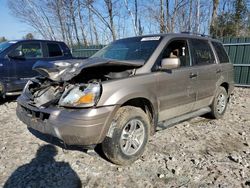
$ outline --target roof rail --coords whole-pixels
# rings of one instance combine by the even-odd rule
[[[185,34],[195,35],[199,36],[213,38],[209,35],[201,34],[202,33],[197,33],[185,31],[180,33]]]

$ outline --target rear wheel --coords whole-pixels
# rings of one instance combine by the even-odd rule
[[[225,113],[228,101],[228,95],[225,89],[225,88],[220,86],[216,92],[213,102],[211,106],[211,114],[213,118],[217,119],[221,118],[224,114]]]
[[[108,159],[109,159],[114,163],[122,165],[130,164],[136,160],[141,156],[145,149],[145,147],[148,141],[149,136],[150,124],[149,119],[145,112],[141,109],[136,107],[130,106],[124,106],[119,109],[114,118],[112,122],[114,129],[111,137],[106,137],[102,144],[102,148],[104,152]]]

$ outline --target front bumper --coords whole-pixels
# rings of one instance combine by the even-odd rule
[[[81,145],[85,146],[97,144],[102,142],[105,137],[111,121],[116,106],[111,106],[95,108],[81,109],[69,109],[54,107],[47,108],[41,109],[35,107],[28,104],[28,102],[24,97],[20,96],[18,99],[17,114],[18,118],[28,126],[28,128],[31,128],[45,134],[51,135],[58,138],[68,145]]]

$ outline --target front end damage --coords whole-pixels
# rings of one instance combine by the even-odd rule
[[[42,76],[36,78],[29,81],[25,87],[22,94],[18,99],[17,115],[28,127],[45,134],[51,135],[58,138],[68,145],[91,145],[101,143],[106,135],[103,135],[109,123],[109,120],[116,106],[111,106],[97,107],[97,104],[102,94],[102,82],[104,82],[116,79],[126,78],[133,75],[137,67],[142,66],[141,62],[116,62],[112,60],[104,59],[94,59],[64,61],[46,62],[38,62],[34,65],[33,69],[39,72]]]

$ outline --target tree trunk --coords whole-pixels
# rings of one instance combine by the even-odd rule
[[[83,18],[81,12],[81,7],[80,0],[77,1],[78,5],[78,15],[80,23],[80,27],[82,35],[82,39],[83,39],[84,46],[87,46],[88,45],[87,38],[85,33],[85,29],[83,21]]]
[[[98,33],[96,28],[95,23],[93,19],[93,16],[91,16],[91,20],[93,28],[93,30],[95,38],[95,44],[98,45],[99,43],[99,38]]]
[[[216,34],[216,29],[217,31],[216,24],[217,18],[217,14],[219,2],[219,0],[213,0],[213,9],[211,22],[210,29],[210,35],[211,33],[214,37]]]
[[[170,17],[169,4],[169,0],[166,0],[166,23],[167,21],[166,26],[166,30],[168,34],[170,31],[170,20],[171,22]]]
[[[61,12],[61,10],[60,10],[62,6],[62,4],[61,0],[56,0],[55,5],[54,9],[55,8],[56,17],[58,20],[60,25],[60,29],[63,41],[66,42],[65,39],[65,29],[63,24],[63,20]]]
[[[192,8],[193,2],[194,1],[190,0],[189,13],[188,27],[188,32],[191,32],[192,22]]]
[[[104,0],[108,11],[109,18],[109,22],[112,36],[114,42],[115,39],[116,41],[116,35],[114,23],[113,16],[113,5],[112,0]]]
[[[76,37],[77,43],[79,46],[80,42],[78,32],[76,21],[74,9],[74,0],[70,0],[70,14],[72,21],[73,26]]]
[[[197,4],[196,17],[195,28],[195,32],[198,33],[200,32],[200,0],[197,0]]]
[[[163,0],[160,0],[160,33],[165,33],[165,20],[164,11],[163,4]]]
[[[133,26],[134,32],[137,37],[138,33],[138,30],[136,24],[137,26],[135,16],[134,15],[130,9],[128,3],[128,2],[129,1],[125,0],[124,1],[126,8],[128,11],[131,17]]]
[[[178,5],[178,0],[175,0],[174,8],[174,12],[171,20],[171,28],[170,32],[174,32],[175,28],[175,24],[177,15]]]

